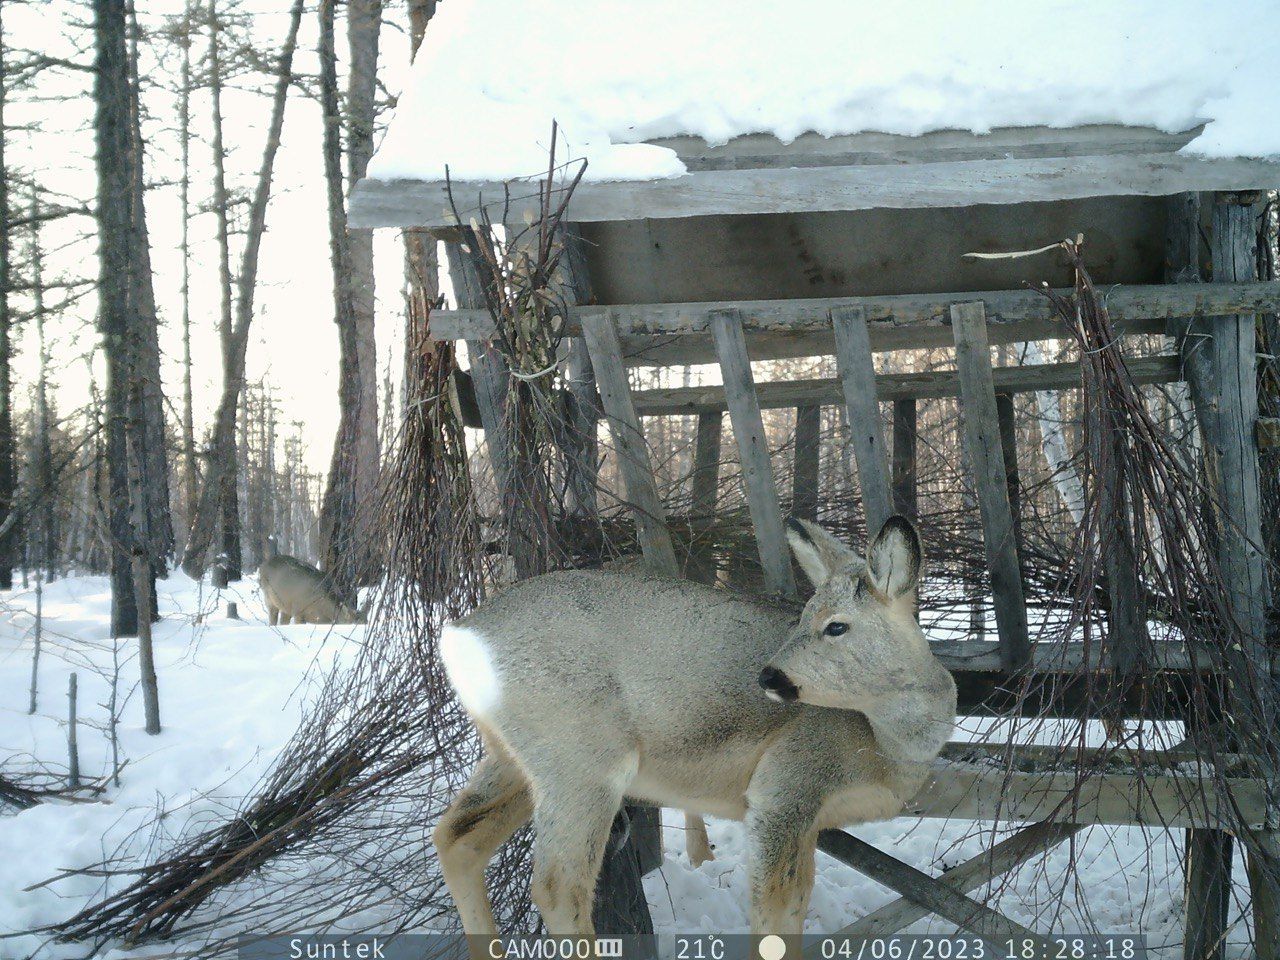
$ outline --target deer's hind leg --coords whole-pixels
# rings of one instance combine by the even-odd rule
[[[716,860],[710,843],[705,820],[702,816],[695,814],[685,814],[686,832],[686,851],[691,864],[696,868],[704,863]]]
[[[551,934],[555,936],[591,935],[595,933],[592,915],[595,889],[613,823],[638,762],[634,757],[621,757],[602,773],[596,767],[589,782],[572,776],[540,778],[534,785],[536,799],[533,816],[535,844],[532,896]]]
[[[502,750],[489,750],[439,822],[433,836],[445,882],[456,904],[466,934],[496,936],[497,931],[484,883],[485,868],[497,848],[530,818],[532,808],[527,781],[513,760]]]

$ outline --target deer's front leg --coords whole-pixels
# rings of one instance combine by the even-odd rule
[[[791,807],[780,809],[751,809],[746,820],[749,841],[750,915],[751,932],[755,935],[773,934],[797,937],[801,934],[814,882],[817,831],[814,819],[807,810]]]

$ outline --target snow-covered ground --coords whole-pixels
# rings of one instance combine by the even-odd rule
[[[317,676],[362,640],[364,627],[267,626],[255,584],[250,578],[221,599],[236,599],[243,620],[229,620],[208,588],[177,574],[158,586],[163,620],[154,634],[165,731],[158,737],[145,736],[132,646],[122,645],[119,687],[124,703],[119,731],[120,787],[108,785],[99,803],[47,803],[0,818],[0,934],[11,934],[65,917],[101,893],[99,880],[80,876],[31,891],[23,889],[67,869],[100,861],[161,809],[167,812],[161,828],[170,836],[189,823],[223,814],[253,785],[291,734]],[[7,769],[66,769],[67,679],[72,670],[79,676],[79,761],[86,780],[111,772],[111,745],[106,734],[113,656],[108,627],[109,593],[104,578],[73,576],[44,589],[44,644],[39,673],[39,705],[35,716],[26,715],[31,669],[34,590],[0,593],[0,759]],[[1015,877],[997,900],[999,909],[1038,930],[1143,932],[1166,949],[1155,956],[1181,956],[1180,852],[1176,841],[1130,829],[1097,827],[1078,835],[1074,849],[1062,846]],[[666,864],[645,882],[657,927],[666,932],[738,932],[746,930],[747,887],[741,826],[713,819],[708,826],[718,859],[694,870],[685,858],[682,815],[665,812]],[[975,855],[991,840],[990,825],[901,819],[854,830],[865,840],[930,873]],[[891,892],[822,855],[808,922],[811,931],[835,931],[893,898]],[[1073,851],[1079,879],[1058,916],[1045,903],[1049,882],[1061,886]],[[42,942],[35,937],[0,938],[0,958],[27,957]],[[1229,957],[1245,958],[1246,929],[1238,921]],[[40,957],[83,957],[85,948],[61,946],[40,951]],[[913,930],[941,933],[951,929],[937,920],[918,923]]]

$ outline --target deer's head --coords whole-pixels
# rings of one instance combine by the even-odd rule
[[[771,698],[833,708],[857,710],[867,715],[882,745],[907,759],[928,760],[937,753],[950,734],[955,714],[955,685],[949,673],[933,655],[915,617],[916,591],[924,556],[914,525],[899,515],[889,518],[871,543],[865,561],[819,525],[794,518],[788,525],[788,538],[796,559],[815,589],[785,645],[762,671],[758,681]]]

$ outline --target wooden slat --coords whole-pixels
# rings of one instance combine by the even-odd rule
[[[917,499],[918,488],[917,469],[917,401],[913,398],[901,398],[893,401],[893,437],[891,473],[895,511],[914,521],[918,518]]]
[[[1043,641],[1032,645],[1029,666],[1032,671],[1040,673],[1071,674],[1112,670],[1112,660],[1097,644],[1087,647],[1082,643],[1065,643],[1058,641]],[[936,640],[929,642],[933,653],[952,672],[998,672],[1007,668],[1001,658],[1001,644],[995,640],[968,639],[960,641]],[[1144,664],[1152,670],[1188,671],[1192,669],[1193,659],[1184,645],[1164,642],[1150,645]],[[1195,668],[1203,672],[1214,668],[1207,654],[1199,653],[1195,658]]]
[[[742,474],[762,565],[765,587],[771,592],[792,596],[796,590],[775,481],[740,316],[736,311],[729,310],[713,316],[713,333],[716,340],[730,416],[742,466]]]
[[[1226,779],[1224,790],[1195,776],[1177,773],[1096,773],[1080,779],[1073,770],[1030,773],[1006,769],[1003,765],[971,764],[939,760],[934,763],[928,783],[904,808],[904,815],[965,820],[1059,821],[1083,824],[1146,825],[1173,828],[1216,825],[1233,820],[1232,803],[1237,805],[1244,822],[1257,827],[1267,822],[1266,786],[1262,780],[1239,777]]]
[[[1163,196],[1181,192],[1238,189],[1274,189],[1280,186],[1280,172],[1273,163],[1241,158],[1207,159],[1181,154],[1152,154],[950,161],[915,164],[879,164],[817,168],[782,168],[696,171],[680,177],[653,180],[579,183],[568,203],[567,218],[579,222],[697,217],[706,215],[944,207],[1050,201],[1086,197],[1133,195]],[[464,219],[497,197],[514,221],[540,215],[543,203],[538,182],[375,180],[360,180],[352,194],[348,216],[353,227],[447,227],[454,223],[451,201]]]
[[[1005,483],[1012,515],[1016,547],[1020,557],[1024,551],[1021,527],[1021,486],[1017,455],[1018,449],[1016,430],[1016,419],[1012,393],[1005,391],[996,391],[996,406],[1004,468]]]
[[[1259,856],[1250,855],[1248,866],[1254,918],[1254,944],[1258,960],[1280,960],[1280,878],[1274,871],[1268,872]],[[1270,856],[1273,867],[1280,870],[1280,832],[1273,830],[1263,830],[1256,833],[1253,838],[1263,856]]]
[[[679,576],[679,570],[639,418],[633,406],[626,371],[622,363],[616,331],[608,318],[599,317],[587,322],[582,332],[588,346],[604,410],[609,420],[630,507],[638,529],[638,537],[646,562],[655,569],[672,576]]]
[[[796,408],[793,461],[792,515],[816,522],[819,497],[820,458],[821,406],[807,405]]]
[[[839,830],[824,830],[819,834],[818,848],[923,907],[930,913],[935,913],[966,931],[976,934],[997,950],[1001,941],[1016,939],[1020,942],[1041,940],[1035,933],[982,904],[967,897],[957,889],[896,859],[861,840]]]
[[[715,385],[639,390],[632,395],[640,416],[685,415],[706,412],[722,412],[727,409],[723,387]],[[917,400],[960,396],[960,380],[954,369],[914,373],[879,374],[876,378],[877,401]],[[993,384],[999,392],[1012,393],[1041,390],[1060,390],[1080,388],[1079,363],[1068,363],[1003,367],[993,369]],[[756,385],[761,409],[775,409],[803,405],[838,405],[843,398],[839,379],[831,378],[808,380],[767,382]],[[1128,362],[1130,373],[1138,384],[1175,382],[1181,378],[1181,361],[1173,355],[1135,358]]]
[[[865,307],[850,306],[833,308],[831,318],[836,339],[836,353],[843,398],[847,410],[851,444],[857,468],[869,540],[894,512],[888,462],[876,392],[876,376],[870,347]]]
[[[1084,829],[1082,825],[1065,823],[1043,822],[1031,824],[967,861],[943,872],[937,879],[963,894],[967,894],[1039,855],[1046,852]],[[853,938],[868,938],[888,936],[931,914],[928,909],[902,897],[883,906],[838,931],[834,936],[847,936]]]
[[[951,310],[962,399],[962,416],[966,444],[974,477],[981,518],[997,623],[1005,668],[1012,673],[1030,661],[1030,644],[1013,517],[1005,479],[1005,469],[983,308],[981,303],[955,305]]]
[[[668,336],[710,332],[713,312],[728,309],[738,310],[748,334],[828,332],[830,312],[839,307],[862,307],[866,312],[873,349],[877,349],[877,337],[892,330],[908,337],[921,328],[932,328],[949,338],[949,310],[956,303],[983,302],[993,332],[1006,325],[1031,322],[1046,323],[1062,337],[1069,337],[1048,298],[1033,289],[855,297],[573,306],[567,311],[566,334],[576,336],[585,317],[604,313],[614,318],[620,337],[647,335]],[[1255,281],[1209,285],[1197,283],[1119,286],[1107,292],[1108,313],[1115,324],[1155,321],[1137,329],[1143,332],[1160,333],[1167,319],[1216,315],[1233,311],[1280,312],[1280,283]],[[432,315],[432,333],[444,340],[492,336],[492,318],[485,309],[436,310]],[[1072,291],[1064,288],[1057,292],[1069,296]]]
[[[719,412],[698,414],[696,429],[693,472],[691,478],[690,515],[695,518],[714,519],[718,494],[723,415]],[[688,578],[707,584],[714,584],[718,575],[711,548],[713,539],[704,533],[700,537],[695,533],[695,543],[687,570]]]

